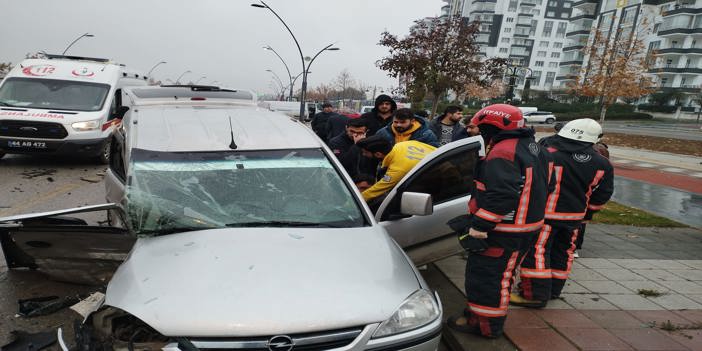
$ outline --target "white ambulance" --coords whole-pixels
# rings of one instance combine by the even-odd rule
[[[33,154],[52,154],[94,158],[103,163],[108,163],[111,134],[128,108],[122,106],[122,87],[147,85],[146,77],[142,74],[128,70],[122,65],[103,59],[69,56],[47,55],[46,59],[28,59],[15,66],[0,83],[0,158],[10,153]]]

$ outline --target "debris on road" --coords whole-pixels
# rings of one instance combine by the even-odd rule
[[[32,317],[46,315],[56,312],[64,308],[75,304],[80,301],[80,298],[76,296],[61,298],[57,296],[49,296],[45,297],[42,297],[18,300],[19,308],[19,315],[25,317]]]
[[[21,173],[22,177],[25,179],[32,179],[37,177],[50,176],[54,175],[57,171],[56,169],[43,169],[39,170],[35,170],[25,171]]]
[[[80,314],[83,318],[87,318],[89,314],[95,310],[97,306],[101,304],[104,300],[105,296],[102,292],[95,292],[83,300],[77,303],[70,307],[70,309]]]
[[[87,182],[94,183],[98,183],[102,181],[102,178],[100,177],[81,177],[80,179]]]
[[[45,332],[32,334],[21,331],[12,331],[12,337],[13,341],[1,347],[0,348],[1,351],[34,351],[43,349],[55,343],[57,339],[57,335],[53,332]]]

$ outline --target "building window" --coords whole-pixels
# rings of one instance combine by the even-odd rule
[[[532,86],[536,86],[540,85],[542,71],[534,70],[531,76],[532,78]]]
[[[555,12],[553,11],[547,11],[546,16],[546,17],[550,17],[551,18],[555,17]]]
[[[502,38],[501,41],[503,43],[508,43],[506,44],[510,43],[510,38],[506,37],[504,38]]]
[[[549,42],[547,41],[540,41],[539,47],[547,48],[549,46]]]
[[[514,18],[512,17],[507,17],[506,20],[507,23],[511,23],[514,22]]]
[[[551,54],[551,58],[560,58],[560,52],[552,52]]]
[[[548,85],[552,85],[555,79],[555,72],[547,72],[546,77],[544,84],[548,86]]]
[[[535,61],[535,66],[538,67],[543,67],[544,65],[544,61]]]
[[[505,33],[509,33],[511,32],[511,28],[507,27],[505,28],[504,28],[503,32]]]
[[[558,68],[558,62],[549,62],[548,67],[551,68]]]
[[[508,11],[516,11],[517,9],[517,1],[515,0],[510,0],[509,4]]]
[[[553,44],[553,48],[558,49],[562,48],[563,47],[563,43],[559,42],[554,42]]]
[[[556,33],[556,37],[561,38],[565,37],[565,35],[567,28],[567,22],[559,22],[558,25]]]
[[[546,53],[547,55],[546,51],[538,51],[537,53],[537,57],[546,57]]]
[[[549,1],[547,6],[552,7],[558,7],[558,2],[556,1]]]
[[[553,21],[545,21],[544,24],[542,35],[542,36],[546,37],[550,37],[552,33],[553,27]]]
[[[567,12],[561,12],[560,15],[561,18],[565,19],[569,18],[569,13]]]
[[[508,52],[508,48],[500,48],[499,51],[501,53],[506,53]]]
[[[570,8],[572,7],[572,3],[567,1],[565,3],[564,1],[563,7],[566,8]]]

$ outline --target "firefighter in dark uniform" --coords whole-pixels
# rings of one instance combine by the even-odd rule
[[[486,156],[477,163],[474,174],[474,186],[469,206],[472,216],[469,232],[458,237],[464,247],[482,246],[483,249],[470,250],[466,271],[466,282],[467,306],[462,315],[449,318],[448,326],[456,330],[492,338],[502,334],[510,297],[510,289],[515,269],[519,264],[535,235],[543,225],[549,182],[549,155],[534,139],[534,131],[524,127],[524,120],[520,110],[512,105],[497,104],[483,108],[471,120],[479,129],[487,147]]]
[[[545,306],[548,300],[559,297],[571,270],[577,237],[583,220],[587,220],[609,200],[613,192],[613,168],[608,160],[593,148],[602,136],[602,127],[593,119],[578,119],[568,123],[554,136],[542,139],[542,143],[553,158],[555,186],[547,201],[545,216],[545,224],[521,266],[520,273],[519,293],[511,296],[511,303],[518,306],[539,308]]]

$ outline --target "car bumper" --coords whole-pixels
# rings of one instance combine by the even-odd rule
[[[0,150],[8,154],[30,154],[39,155],[43,154],[54,155],[73,155],[86,156],[90,157],[100,155],[106,143],[109,142],[109,138],[68,140],[34,139],[17,138],[7,137],[0,137]]]

